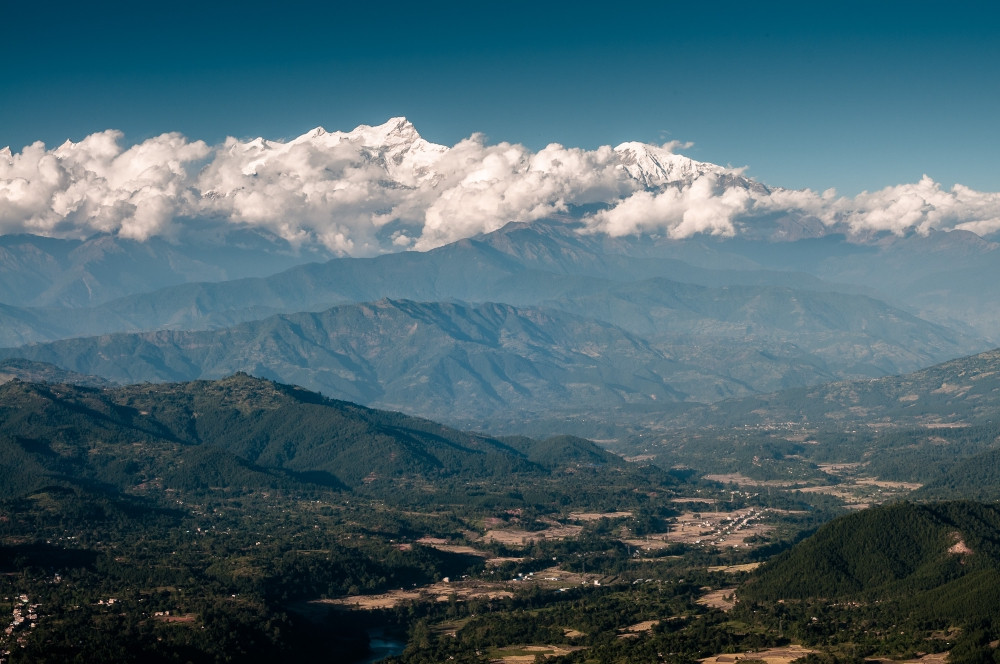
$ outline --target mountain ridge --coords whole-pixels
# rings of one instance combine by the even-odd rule
[[[536,305],[548,296],[534,288],[507,287],[504,281],[521,278],[526,272],[537,271],[558,275],[619,281],[633,281],[657,277],[711,286],[763,284],[862,294],[866,288],[829,283],[804,273],[761,269],[717,269],[700,267],[674,257],[634,254],[629,243],[579,234],[571,223],[552,222],[545,224],[511,224],[496,232],[459,241],[427,252],[407,252],[371,258],[343,258],[298,266],[268,277],[253,277],[218,283],[203,282],[173,286],[146,294],[134,294],[99,306],[68,313],[59,310],[31,309],[10,310],[6,328],[23,330],[0,341],[5,345],[63,337],[165,328],[202,329],[246,321],[272,314],[322,309],[343,302],[372,301],[384,297],[424,300],[502,301],[516,305]],[[75,329],[66,322],[79,319],[81,324]],[[39,328],[37,335],[30,334],[32,324]]]
[[[689,411],[683,426],[700,426],[711,420],[733,424],[756,426],[780,422],[789,423],[825,422],[839,426],[861,423],[902,426],[956,426],[989,420],[994,410],[1000,406],[1000,349],[992,349],[978,354],[957,358],[906,374],[858,381],[842,381],[722,402]]]
[[[858,349],[839,370],[881,374],[885,369],[871,364],[871,338],[845,328],[831,340],[828,333],[814,334],[814,351],[796,347],[778,337],[734,344],[744,334],[745,320],[730,333],[713,337],[699,328],[720,323],[695,311],[689,327],[672,336],[647,338],[611,323],[582,315],[594,307],[583,300],[575,313],[549,307],[518,307],[502,303],[420,302],[385,298],[376,302],[343,304],[323,311],[281,314],[216,330],[122,333],[3,349],[0,355],[46,362],[83,374],[95,374],[116,382],[166,381],[216,378],[238,370],[307,387],[334,397],[419,414],[449,422],[467,422],[484,415],[535,413],[545,410],[607,413],[620,406],[661,404],[691,400],[714,401],[725,396],[799,383],[828,381],[838,375],[832,362],[852,348]],[[715,290],[722,311],[746,304],[742,291]],[[886,344],[879,362],[914,362],[907,347],[892,352]],[[907,328],[925,335],[925,327]]]
[[[0,486],[4,499],[57,482],[73,484],[95,482],[111,491],[141,495],[149,490],[168,491],[172,485],[200,488],[255,485],[262,487],[316,484],[342,491],[389,490],[396,481],[446,481],[450,478],[502,478],[512,473],[541,476],[566,467],[596,463],[623,470],[625,462],[588,441],[566,437],[535,441],[524,437],[505,442],[496,438],[455,430],[435,422],[327,398],[300,388],[238,373],[219,380],[96,388],[56,384],[39,384],[15,380],[0,385],[0,468],[20,480]]]

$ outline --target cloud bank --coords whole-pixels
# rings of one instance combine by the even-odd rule
[[[587,229],[617,236],[651,232],[681,239],[698,234],[734,236],[753,226],[755,218],[776,213],[816,219],[830,229],[857,234],[962,229],[986,235],[1000,231],[1000,195],[957,185],[947,190],[929,178],[851,197],[840,197],[833,191],[771,189],[744,177],[739,171],[692,160],[674,152],[690,146],[675,143],[659,146],[636,143],[586,150],[553,144],[537,152],[510,142],[490,145],[478,134],[449,147],[427,143],[405,119],[397,118],[377,127],[362,126],[350,132],[327,132],[319,128],[288,142],[230,139],[215,147],[171,132],[124,148],[122,133],[110,130],[50,149],[38,142],[17,153],[0,149],[0,233],[31,233],[68,238],[110,233],[140,240],[155,236],[176,238],[187,232],[214,226],[261,229],[297,245],[317,244],[344,255],[370,255],[409,248],[426,249],[497,228],[510,221],[529,221],[595,206],[599,210],[581,215]]]

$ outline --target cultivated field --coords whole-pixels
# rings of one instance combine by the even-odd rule
[[[707,664],[730,664],[743,660],[761,660],[771,664],[789,664],[794,660],[816,652],[799,645],[790,645],[782,648],[773,648],[767,650],[734,654],[722,654],[698,660]]]
[[[513,597],[513,593],[504,584],[479,581],[470,582],[464,581],[451,583],[443,582],[407,589],[400,589],[372,595],[354,595],[335,598],[310,600],[307,604],[326,605],[350,609],[368,610],[393,608],[412,601],[421,602],[447,602],[453,594],[458,600],[466,600],[482,598],[491,599]]]

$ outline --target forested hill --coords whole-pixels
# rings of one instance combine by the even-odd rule
[[[134,492],[148,487],[184,489],[227,488],[241,489],[309,483],[344,489],[391,490],[399,479],[426,482],[447,479],[481,480],[519,475],[546,475],[570,466],[622,468],[625,462],[586,440],[563,438],[540,441],[519,438],[507,444],[497,439],[460,432],[429,421],[328,399],[304,389],[238,374],[222,380],[153,385],[147,384],[103,390],[69,385],[35,384],[14,380],[0,386],[0,473],[10,479],[2,484],[6,496],[15,496],[55,481],[87,484]]]
[[[33,361],[21,358],[13,358],[0,361],[0,384],[16,378],[28,382],[64,383],[103,388],[112,386],[111,382],[97,376],[68,371],[49,363]]]
[[[919,425],[945,425],[979,423],[991,420],[1000,405],[1000,348],[949,361],[907,374],[875,379],[837,382],[806,388],[795,388],[767,395],[742,398],[691,409],[679,422],[689,426],[719,426],[784,422],[807,423],[817,425],[855,423],[879,423],[908,426]]]
[[[915,500],[942,500],[969,499],[987,502],[1000,501],[1000,450],[996,446],[1000,440],[995,437],[992,441],[992,447],[966,459],[960,459],[940,476],[927,484],[913,494]]]
[[[739,591],[740,598],[748,602],[791,601],[855,602],[858,607],[879,605],[879,611],[924,616],[927,620],[945,616],[954,620],[966,615],[981,615],[983,607],[1000,607],[1000,506],[961,501],[932,504],[900,503],[866,510],[831,521],[806,540],[766,564]]]

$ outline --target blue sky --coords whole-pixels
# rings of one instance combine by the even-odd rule
[[[917,180],[925,173],[946,186],[958,182],[983,191],[1000,191],[1000,18],[991,3],[758,2],[668,3],[392,3],[180,3],[13,3],[3,11],[7,18],[5,67],[0,80],[0,143],[16,151],[38,139],[50,146],[108,128],[122,129],[131,143],[171,130],[215,144],[226,136],[290,138],[317,126],[339,131],[405,114],[427,140],[451,145],[476,131],[492,142],[511,141],[536,149],[552,142],[587,148],[629,140],[694,142],[685,154],[700,160],[749,168],[748,174],[770,185],[854,193]]]

